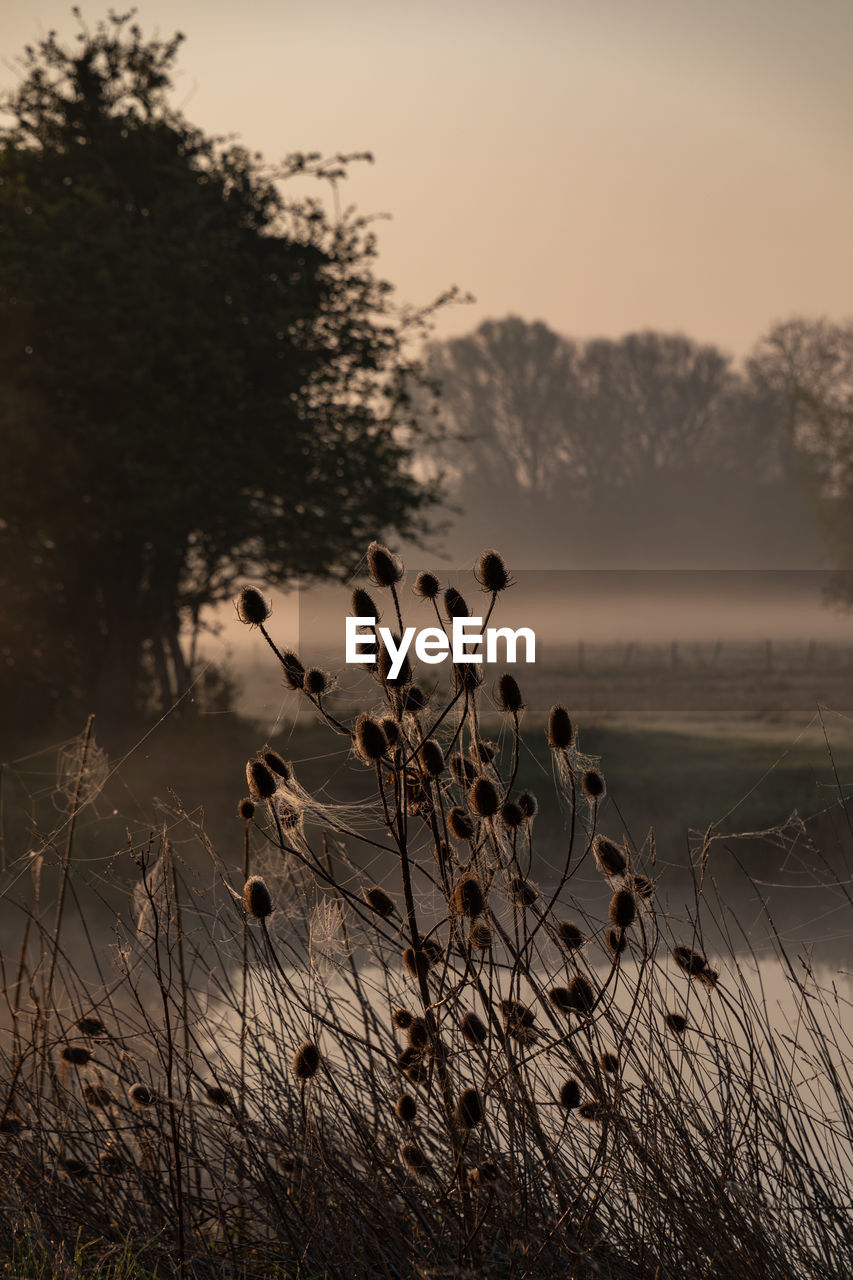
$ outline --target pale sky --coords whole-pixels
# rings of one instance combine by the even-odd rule
[[[271,161],[290,151],[374,151],[376,164],[355,168],[341,195],[363,212],[393,215],[377,224],[380,272],[397,286],[401,301],[421,306],[452,283],[476,295],[476,304],[444,314],[438,334],[467,332],[486,318],[517,314],[577,337],[610,336],[648,327],[685,333],[741,354],[774,321],[798,314],[842,319],[853,313],[853,76],[853,2],[847,0],[529,0],[295,0],[140,0],[138,19],[146,34],[184,32],[176,98],[189,119],[211,133],[232,133]],[[4,87],[14,84],[13,55],[52,26],[71,36],[77,28],[66,0],[26,0],[4,6],[0,19]],[[109,6],[83,5],[92,25]]]

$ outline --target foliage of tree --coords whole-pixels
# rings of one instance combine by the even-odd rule
[[[182,37],[147,41],[130,17],[111,16],[67,49],[53,33],[25,53],[20,84],[3,103],[10,122],[0,132],[0,585],[4,601],[0,663],[7,694],[45,695],[68,709],[129,707],[146,692],[163,704],[187,686],[180,627],[210,604],[234,595],[235,580],[262,568],[265,582],[351,571],[365,542],[382,533],[415,535],[424,529],[435,493],[411,475],[409,390],[419,371],[406,354],[410,332],[423,333],[424,315],[399,313],[373,269],[375,245],[367,220],[350,213],[332,221],[318,199],[288,200],[280,181],[297,172],[338,181],[349,158],[293,154],[277,168],[192,126],[170,105],[171,75]]]

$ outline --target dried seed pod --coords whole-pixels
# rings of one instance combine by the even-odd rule
[[[429,1032],[427,1024],[423,1017],[418,1016],[413,1018],[407,1029],[407,1038],[410,1046],[421,1051],[427,1048],[429,1044]]]
[[[316,1045],[309,1041],[303,1044],[297,1051],[293,1059],[292,1068],[294,1076],[300,1080],[308,1080],[316,1074],[320,1064],[321,1056]]]
[[[127,1091],[130,1101],[136,1106],[140,1108],[146,1108],[152,1105],[156,1099],[156,1095],[150,1087],[142,1082],[135,1082],[129,1086]]]
[[[430,1079],[430,1068],[428,1063],[419,1059],[412,1064],[406,1071],[406,1076],[412,1083],[420,1085],[428,1084]]]
[[[605,796],[606,786],[603,775],[597,769],[586,769],[582,776],[582,787],[585,794],[590,802],[596,802]]]
[[[608,1118],[608,1110],[605,1104],[598,1101],[589,1100],[582,1103],[578,1108],[578,1113],[581,1118],[590,1122],[602,1123]]]
[[[523,1041],[528,1040],[535,1021],[535,1014],[529,1007],[514,999],[505,999],[500,1002],[500,1008],[507,1034]]]
[[[380,761],[387,751],[387,741],[380,725],[374,718],[367,713],[362,713],[357,720],[355,731],[355,746],[363,761],[368,764]]]
[[[678,1035],[683,1035],[687,1027],[687,1020],[683,1015],[674,1012],[670,1012],[665,1015],[665,1023],[669,1030]]]
[[[520,906],[530,906],[534,904],[539,896],[538,891],[534,885],[523,877],[517,876],[510,881],[510,892],[513,899]]]
[[[380,886],[374,886],[364,891],[365,900],[372,910],[383,918],[388,918],[394,913],[395,905],[390,896]]]
[[[411,1095],[403,1094],[396,1100],[395,1113],[398,1120],[403,1123],[409,1124],[413,1123],[417,1115],[417,1103]]]
[[[626,948],[627,944],[627,938],[623,929],[612,928],[607,931],[605,942],[607,949],[614,958],[622,954]]]
[[[719,972],[708,967],[696,975],[696,979],[703,985],[710,987],[716,986],[719,978]]]
[[[253,587],[247,586],[241,589],[236,601],[236,607],[239,620],[246,625],[255,626],[260,626],[268,619],[271,611],[270,607],[260,591]]]
[[[256,808],[255,803],[251,797],[246,797],[240,801],[238,808],[238,816],[245,821],[251,821],[255,814]]]
[[[580,1103],[580,1086],[577,1080],[573,1078],[568,1078],[561,1087],[559,1096],[560,1104],[568,1111],[576,1110]]]
[[[567,1013],[575,1008],[568,988],[561,986],[555,986],[548,991],[548,999],[560,1012]]]
[[[493,1162],[487,1161],[481,1163],[471,1170],[468,1175],[468,1182],[477,1188],[492,1186],[498,1182],[500,1178],[498,1166]]]
[[[614,1074],[618,1071],[619,1061],[617,1054],[605,1051],[600,1054],[600,1062],[602,1067],[607,1073]]]
[[[367,562],[370,573],[377,585],[387,588],[393,586],[400,581],[403,575],[403,567],[397,557],[393,555],[386,546],[377,541],[372,541],[367,550]]]
[[[392,1012],[392,1022],[398,1029],[405,1030],[410,1026],[413,1020],[413,1015],[406,1008],[398,1007]]]
[[[560,942],[567,950],[572,951],[582,946],[585,940],[583,934],[579,928],[574,922],[568,921],[561,921],[556,928],[557,936]]]
[[[293,773],[291,767],[283,758],[279,753],[270,748],[265,748],[262,753],[262,758],[263,762],[272,773],[280,778],[286,783],[292,781]]]
[[[265,920],[271,913],[272,909],[271,895],[262,877],[258,876],[251,876],[245,883],[243,893],[243,901],[246,912],[255,919]]]
[[[469,942],[471,947],[479,951],[487,951],[491,949],[493,940],[492,931],[489,926],[482,922],[472,924],[469,933]]]
[[[476,1088],[467,1088],[461,1094],[456,1105],[455,1114],[456,1123],[463,1127],[469,1129],[473,1128],[482,1123],[484,1116],[483,1101]]]
[[[477,776],[477,768],[471,760],[457,752],[450,757],[449,766],[455,781],[464,786],[470,785]]]
[[[483,1044],[487,1039],[488,1031],[486,1026],[475,1012],[467,1012],[461,1019],[460,1028],[465,1039],[471,1044],[477,1046]]]
[[[121,1174],[125,1167],[125,1162],[117,1152],[107,1149],[100,1155],[99,1164],[101,1172],[109,1176],[113,1176]]]
[[[634,894],[644,899],[648,899],[653,896],[655,887],[653,882],[647,877],[642,875],[634,875],[632,878],[632,885]]]
[[[440,585],[439,580],[435,574],[429,571],[421,571],[417,576],[414,585],[414,591],[424,599],[432,601],[437,598],[440,590]]]
[[[411,946],[403,951],[402,958],[403,964],[406,970],[412,978],[417,979],[427,974],[431,966],[429,958],[423,950],[416,952]]]
[[[566,708],[560,705],[556,705],[551,708],[547,733],[549,745],[554,749],[567,750],[571,745],[573,737],[573,726]]]
[[[223,1089],[217,1085],[213,1084],[206,1086],[205,1091],[208,1101],[213,1105],[223,1108],[227,1107],[230,1103],[230,1095]]]
[[[312,667],[306,671],[304,679],[304,686],[307,692],[315,696],[321,695],[329,689],[329,678],[328,673],[317,667]]]
[[[445,765],[444,753],[438,741],[431,737],[422,744],[419,754],[420,763],[424,771],[429,777],[436,778],[444,771]]]
[[[477,816],[483,818],[489,818],[494,816],[498,810],[499,800],[497,791],[492,781],[484,775],[475,778],[468,791],[468,798],[470,807]]]
[[[671,954],[678,967],[689,976],[697,977],[708,971],[708,962],[704,956],[691,948],[683,945],[677,945],[673,949]]]
[[[511,583],[510,575],[502,556],[495,549],[487,549],[481,556],[475,570],[475,576],[485,591],[497,593],[507,588]]]
[[[114,1101],[113,1096],[108,1089],[102,1086],[88,1083],[83,1085],[82,1094],[84,1101],[90,1106],[96,1108],[108,1108]]]
[[[609,916],[612,923],[621,929],[626,929],[633,923],[636,917],[636,904],[632,893],[626,889],[620,889],[612,897],[609,908]]]
[[[412,680],[412,671],[411,662],[407,653],[402,657],[397,674],[392,676],[391,672],[394,662],[390,648],[383,643],[378,650],[376,670],[380,680],[392,688],[401,688],[410,684]],[[392,641],[395,651],[399,650],[401,643],[400,635],[392,634]]]
[[[81,1066],[86,1064],[91,1060],[92,1056],[90,1049],[80,1046],[65,1045],[61,1052],[61,1058],[68,1063],[77,1066]]]
[[[600,834],[594,838],[592,848],[594,857],[599,870],[610,879],[623,874],[627,867],[627,862],[624,852],[615,842]]]
[[[77,1029],[84,1035],[91,1038],[102,1036],[105,1032],[105,1028],[103,1022],[98,1018],[90,1016],[88,1017],[81,1017],[77,1022]]]
[[[373,618],[377,623],[381,620],[381,615],[373,599],[367,591],[362,588],[356,588],[352,594],[352,612],[350,616],[358,618]]]
[[[517,682],[511,674],[505,673],[500,676],[497,686],[497,699],[502,709],[509,713],[516,713],[524,707],[522,696]]]
[[[400,1053],[396,1060],[396,1066],[399,1071],[407,1071],[415,1064],[421,1060],[422,1054],[420,1050],[416,1049],[412,1046],[409,1046]]]
[[[406,1143],[401,1148],[401,1158],[408,1171],[417,1176],[424,1177],[429,1175],[432,1171],[432,1165],[420,1147],[413,1143]]]
[[[459,806],[455,806],[448,812],[448,826],[453,836],[459,841],[471,840],[474,835],[474,826],[468,814]]]
[[[246,770],[247,783],[251,797],[256,800],[269,799],[275,794],[277,787],[276,781],[266,764],[259,760],[247,761]]]
[[[485,764],[491,763],[494,759],[497,753],[497,749],[494,743],[478,739],[469,746],[469,754],[473,760]]]
[[[422,939],[421,947],[424,953],[425,953],[431,966],[439,964],[444,959],[444,950],[438,940],[431,937]]]
[[[577,973],[568,984],[568,989],[571,1001],[571,1007],[576,1011],[586,1013],[590,1012],[594,1006],[595,1002],[594,992],[591,984],[585,976]]]
[[[475,875],[469,874],[460,878],[454,887],[452,895],[452,906],[455,914],[474,919],[485,911],[485,899],[480,881]]]
[[[420,686],[414,684],[406,689],[403,696],[403,708],[408,714],[416,715],[425,709],[429,701],[429,697]]]
[[[501,822],[510,830],[515,830],[524,822],[524,815],[520,807],[516,802],[510,801],[505,801],[501,807]]]
[[[299,690],[303,688],[305,670],[297,654],[287,649],[281,656],[281,663],[285,682],[288,687],[294,690]]]
[[[466,617],[470,616],[470,612],[464,599],[457,589],[451,586],[445,589],[443,596],[445,611],[448,619],[452,621],[455,617]]]
[[[535,797],[529,790],[525,789],[518,797],[517,803],[521,809],[525,819],[530,820],[534,819],[538,812],[538,802]]]
[[[60,1165],[70,1177],[82,1179],[88,1177],[90,1172],[88,1167],[85,1162],[75,1157],[65,1157],[60,1160]]]

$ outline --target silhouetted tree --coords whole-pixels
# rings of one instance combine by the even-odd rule
[[[4,103],[12,121],[0,134],[0,575],[3,600],[0,665],[6,698],[48,696],[68,709],[129,710],[148,695],[163,705],[187,686],[180,627],[205,606],[233,595],[236,578],[262,570],[266,582],[347,571],[378,532],[416,535],[436,494],[412,477],[403,432],[411,427],[407,388],[419,371],[403,354],[407,330],[371,269],[376,250],[365,219],[328,220],[318,200],[287,201],[277,183],[295,172],[339,180],[348,158],[293,155],[276,168],[189,125],[169,103],[170,77],[181,39],[146,41],[128,18],[113,15],[68,50],[52,34],[25,54],[22,81]]]

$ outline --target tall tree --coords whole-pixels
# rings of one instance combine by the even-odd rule
[[[68,50],[52,34],[24,54],[22,80],[4,104],[12,122],[0,132],[0,586],[4,598],[0,666],[6,694],[44,695],[68,708],[130,709],[149,696],[162,705],[187,685],[181,624],[234,592],[236,578],[261,571],[267,583],[349,570],[372,535],[421,532],[435,494],[411,475],[409,390],[419,368],[405,357],[407,329],[371,266],[376,249],[365,218],[328,219],[319,200],[288,201],[280,180],[305,171],[335,181],[344,175],[346,158],[293,155],[276,168],[193,127],[170,105],[171,74],[182,37],[147,41],[130,18],[113,15]]]

